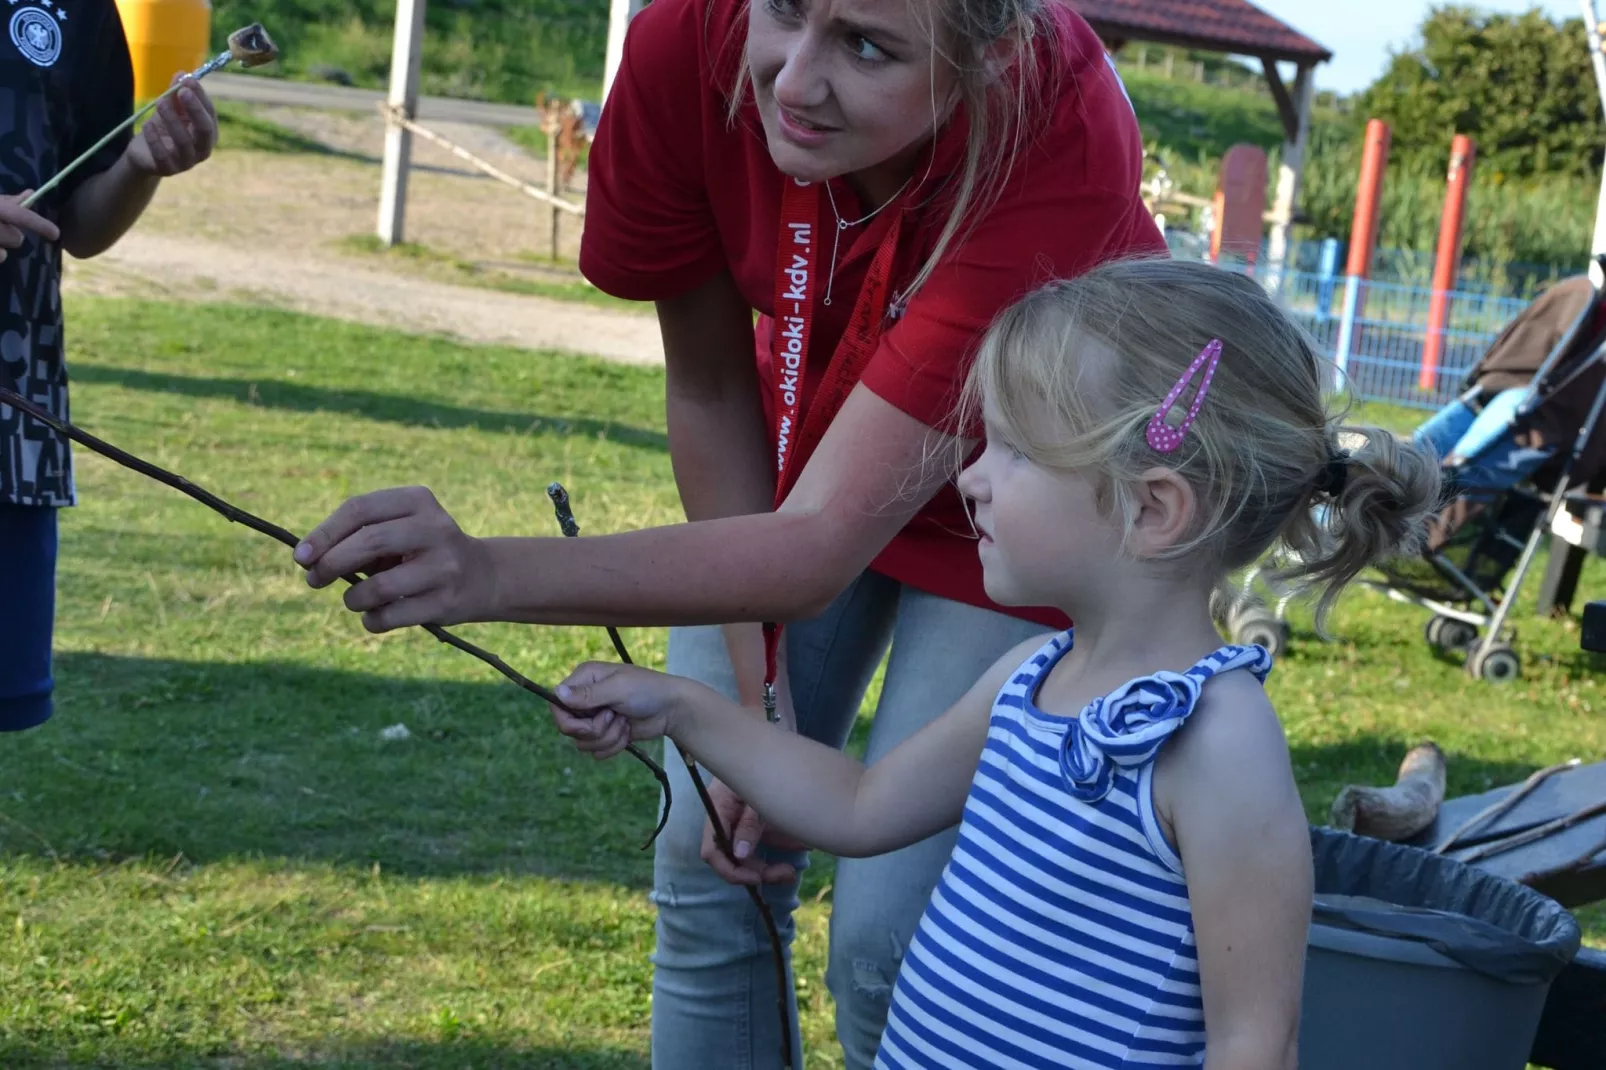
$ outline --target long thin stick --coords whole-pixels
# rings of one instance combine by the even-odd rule
[[[1544,838],[1606,813],[1606,801],[1582,808],[1568,815],[1553,820],[1521,834],[1487,844],[1455,860],[1469,864],[1517,848]]]
[[[1562,876],[1588,867],[1602,852],[1606,852],[1606,837],[1565,864],[1550,869],[1530,872],[1518,878],[1518,883],[1532,885],[1540,881]]]
[[[1432,853],[1443,854],[1452,849],[1458,841],[1475,828],[1493,820],[1508,812],[1540,785],[1543,781],[1556,774],[1578,766],[1581,759],[1573,758],[1565,762],[1543,768],[1530,775],[1523,783],[1500,800],[1474,815],[1457,828],[1442,842],[1434,848]]]
[[[751,885],[745,885],[749,897],[757,909],[764,924],[772,949],[777,981],[777,1010],[781,1027],[784,1066],[792,1068],[792,1026],[787,997],[787,981],[783,948],[773,913],[757,888]],[[735,864],[739,864],[728,835],[719,818],[717,811],[692,755],[678,748],[711,824],[717,848]],[[558,523],[565,537],[578,537],[580,530],[573,513],[567,492],[561,483],[553,482],[548,488]],[[625,664],[634,664],[617,629],[607,625],[607,632],[616,652]]]
[[[74,441],[115,462],[183,493],[212,509],[232,522],[244,525],[293,549],[301,541],[291,532],[229,503],[180,476],[107,443],[63,420],[8,389],[0,388],[0,403],[16,408]],[[498,656],[435,625],[419,625],[439,641],[475,657],[550,705],[574,713],[553,692],[515,670]],[[667,823],[671,799],[669,781],[663,768],[632,744],[628,751],[652,772],[665,794],[663,813],[656,828],[642,849],[650,847]],[[362,576],[354,574],[340,577],[349,584],[361,582]]]
[[[30,208],[120,133],[157,107],[161,101],[182,87],[182,81],[173,85],[112,129],[94,144],[21,202],[21,207]],[[188,76],[198,80],[226,65],[233,57],[231,52],[224,51]]]

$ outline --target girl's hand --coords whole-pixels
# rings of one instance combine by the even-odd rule
[[[556,690],[558,696],[574,713],[554,707],[552,711],[558,730],[572,738],[578,748],[599,759],[612,758],[632,742],[662,737],[670,732],[673,714],[682,708],[687,681],[635,666],[604,663],[581,664]]]
[[[350,573],[367,573],[372,577],[347,589],[343,600],[348,609],[362,613],[364,626],[373,633],[424,623],[445,625],[486,618],[491,613],[496,587],[494,564],[482,541],[467,536],[426,487],[387,489],[349,499],[304,538],[295,551],[295,561],[307,569],[307,583],[319,589]]]

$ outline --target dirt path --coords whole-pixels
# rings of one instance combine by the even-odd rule
[[[545,281],[577,281],[577,275],[551,265],[536,249],[546,240],[547,213],[536,202],[470,170],[456,157],[428,143],[415,144],[406,238],[427,247],[431,256],[417,260],[354,252],[349,239],[372,234],[377,211],[383,127],[377,117],[264,107],[255,114],[328,148],[327,154],[224,150],[193,173],[165,183],[139,226],[113,249],[89,262],[68,261],[66,288],[69,292],[156,297],[169,300],[252,301],[320,315],[473,341],[585,353],[633,363],[662,362],[661,341],[652,315],[457,284],[450,276],[467,264],[477,273]],[[440,123],[440,132],[527,181],[543,183],[545,168],[493,129]],[[580,223],[565,219],[562,252],[570,259],[577,253]]]
[[[248,302],[419,333],[440,334],[466,341],[589,354],[628,363],[662,363],[662,349],[654,319],[575,303],[450,284],[369,268],[331,258],[316,258],[272,251],[245,253],[218,241],[136,232],[94,261],[74,266],[69,285],[71,291],[177,300]]]

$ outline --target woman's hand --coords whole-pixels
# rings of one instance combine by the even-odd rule
[[[322,589],[346,574],[365,573],[371,577],[351,587],[343,596],[346,607],[362,614],[365,627],[374,633],[422,623],[449,624],[485,619],[492,613],[497,585],[493,560],[481,541],[466,535],[426,487],[380,490],[348,500],[304,538],[293,556],[307,571],[308,585]]]
[[[806,850],[806,844],[767,828],[756,811],[719,780],[711,780],[708,785],[710,797],[723,828],[727,830],[736,858],[735,863],[718,848],[711,821],[705,821],[701,858],[726,882],[738,885],[787,884],[797,878],[797,869],[789,863],[768,863],[754,852],[754,847],[760,843],[788,850]]]
[[[552,711],[557,728],[575,741],[577,747],[599,759],[612,758],[633,742],[661,737],[670,733],[673,715],[686,710],[695,699],[687,694],[698,686],[686,680],[635,666],[591,662],[577,667],[555,692],[573,713],[554,707]]]

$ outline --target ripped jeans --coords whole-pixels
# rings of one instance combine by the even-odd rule
[[[1007,650],[1048,628],[928,594],[866,571],[819,617],[786,627],[788,674],[800,733],[838,748],[845,744],[865,692],[889,643],[891,654],[865,757],[871,763],[945,711]],[[665,762],[677,803],[656,848],[653,900],[658,907],[652,1017],[652,1066],[657,1070],[768,1070],[781,1066],[774,972],[767,937],[744,889],[724,883],[700,858],[700,847],[705,818],[681,759],[670,753]],[[840,859],[834,882],[827,985],[836,1003],[836,1026],[848,1070],[868,1070],[873,1063],[903,953],[953,847],[954,829],[874,859]],[[667,671],[702,681],[734,698],[735,684],[719,627],[672,629]],[[797,885],[772,885],[763,890],[789,949],[793,938]],[[768,850],[771,857],[804,867],[805,854]],[[800,1039],[795,1039],[794,1066],[803,1067]],[[789,993],[796,1023],[795,993]]]

